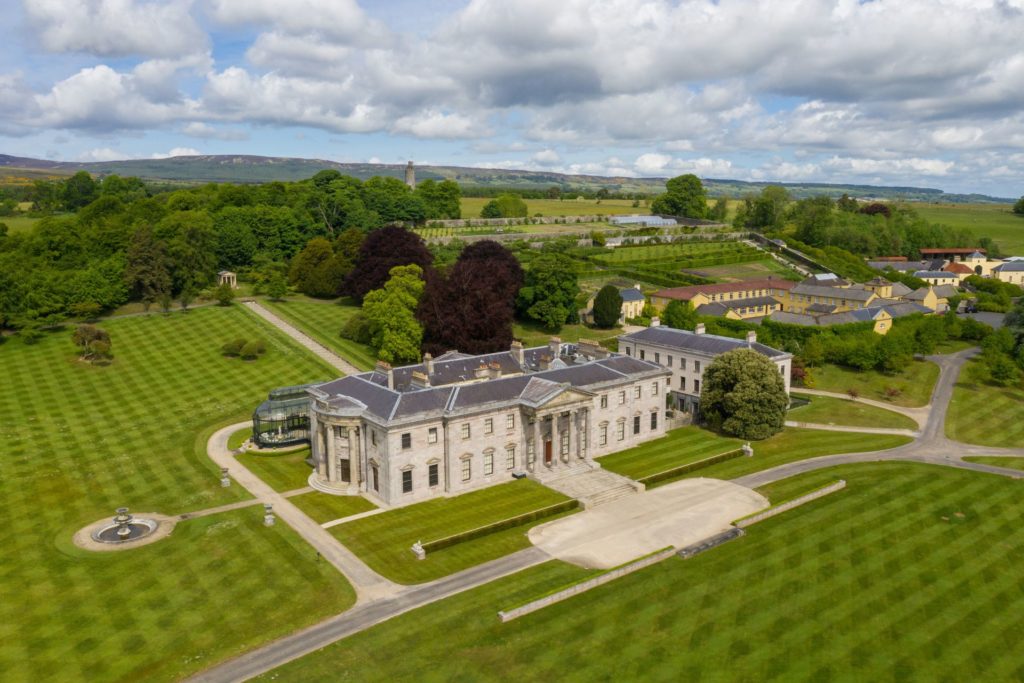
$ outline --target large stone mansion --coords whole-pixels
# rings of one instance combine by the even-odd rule
[[[486,487],[530,472],[535,476],[592,463],[594,459],[663,435],[669,370],[652,361],[612,353],[594,343],[564,344],[555,338],[546,346],[527,349],[515,341],[508,351],[472,356],[452,351],[415,365],[394,368],[379,362],[375,370],[303,388],[308,395],[308,432],[315,469],[309,481],[315,488],[337,493],[361,494],[382,505],[399,506]]]

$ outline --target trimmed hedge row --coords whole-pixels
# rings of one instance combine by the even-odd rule
[[[422,543],[423,550],[427,553],[436,551],[478,538],[571,510],[576,509],[579,505],[579,500],[571,499],[566,501],[509,518],[439,539]]]
[[[664,287],[669,287],[704,284],[711,284],[711,280],[687,274],[677,273],[670,274],[644,268],[616,268],[611,271],[620,277],[647,282]]]
[[[690,463],[673,468],[637,479],[638,482],[647,485],[674,478],[743,455],[743,449],[736,449],[736,450],[723,453]]]

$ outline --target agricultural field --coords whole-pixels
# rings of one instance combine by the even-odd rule
[[[948,411],[945,428],[946,434],[949,438],[966,443],[1000,447],[1024,447],[1024,390],[1020,387],[999,387],[981,384],[973,384],[965,379],[966,367],[961,374],[961,378],[955,387]]]
[[[898,374],[888,375],[875,371],[861,371],[831,364],[810,368],[813,386],[808,385],[809,388],[840,393],[846,393],[851,390],[855,391],[860,397],[889,402],[897,406],[910,407],[924,406],[930,401],[932,389],[939,375],[939,366],[927,361],[913,361]]]
[[[0,223],[7,225],[9,234],[14,234],[24,232],[28,232],[42,219],[20,215],[16,216],[0,217]]]
[[[298,298],[275,301],[263,297],[261,304],[276,313],[328,348],[334,351],[360,369],[369,370],[373,368],[376,362],[376,354],[371,347],[340,337],[340,332],[345,323],[360,310],[358,306],[352,305],[344,299],[333,301],[322,301],[306,298]],[[339,372],[333,369],[327,377],[335,377]]]
[[[430,553],[425,560],[418,560],[409,549],[417,540],[425,543],[559,503],[568,498],[527,478],[447,498],[442,498],[394,509],[380,514],[332,527],[328,530],[377,572],[397,582],[409,584],[429,581],[530,546],[526,532],[539,521],[491,534]]]
[[[240,651],[262,644],[349,607],[355,598],[350,586],[328,564],[316,565],[299,537],[283,524],[264,528],[260,510],[250,508],[179,522],[170,537],[150,545],[121,552],[97,553],[77,549],[70,541],[75,530],[113,514],[115,507],[174,515],[248,499],[240,486],[220,488],[217,469],[205,454],[206,441],[216,428],[245,419],[271,388],[330,376],[327,366],[239,306],[106,320],[100,325],[111,334],[114,362],[104,367],[81,364],[70,341],[71,328],[48,333],[34,346],[13,337],[0,346],[5,453],[0,462],[0,545],[0,670],[7,681],[76,680],[177,680]],[[253,363],[220,355],[221,344],[238,337],[267,341],[267,353]]]
[[[771,278],[769,277],[788,279],[799,281],[802,276],[771,258],[766,258],[761,260],[691,269],[685,269],[686,273],[713,280],[723,282],[730,282]]]
[[[1024,535],[1017,482],[1001,477],[912,463],[872,463],[825,469],[768,487],[773,501],[844,478],[847,489],[753,526],[745,536],[688,560],[673,558],[515,621],[502,624],[495,613],[543,595],[587,576],[586,570],[554,561],[398,617],[271,671],[263,679],[281,682],[338,679],[374,682],[418,679],[428,670],[432,679],[485,681],[526,680],[835,680],[1016,680],[1022,675],[1014,637],[1024,626],[1024,594],[1018,588],[1019,567],[1024,560]],[[367,657],[366,652],[400,652],[402,657]]]
[[[791,462],[831,454],[883,450],[903,445],[912,441],[909,437],[794,428],[790,427],[765,440],[752,442],[754,454],[753,458],[739,457],[698,470],[683,476],[730,479]],[[662,472],[691,462],[739,448],[743,442],[738,439],[720,436],[706,429],[690,426],[674,430],[664,437],[599,459],[604,468],[632,478],[639,478]]]
[[[987,236],[993,238],[1006,255],[1024,255],[1024,217],[1012,213],[1012,205],[1006,204],[936,204],[914,203],[912,205],[919,215],[931,222],[947,225],[954,228],[961,227],[969,230],[978,237]]]
[[[633,200],[625,200],[607,199],[603,200],[549,199],[525,199],[529,216],[541,215],[546,216],[607,215],[632,214],[645,214],[650,212],[649,206],[642,199],[639,207],[633,207]],[[462,218],[479,218],[481,210],[493,198],[469,197],[461,197]]]

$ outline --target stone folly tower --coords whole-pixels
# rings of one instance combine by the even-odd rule
[[[405,182],[411,189],[415,189],[416,183],[415,174],[415,170],[413,161],[409,161],[405,170]]]

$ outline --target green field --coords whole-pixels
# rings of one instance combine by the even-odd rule
[[[373,350],[369,347],[341,337],[340,331],[347,320],[360,311],[359,307],[339,302],[322,302],[305,299],[274,301],[265,299],[260,302],[266,307],[284,318],[319,342],[340,355],[358,368],[365,370],[371,370],[376,362],[376,356]],[[338,375],[338,370],[332,370],[331,376]]]
[[[988,236],[995,240],[1003,252],[1009,255],[1024,255],[1024,217],[1012,214],[1012,205],[1006,204],[934,204],[914,203],[913,207],[921,216],[931,222],[969,229],[977,237]]]
[[[1024,470],[1024,457],[977,456],[966,456],[962,460],[983,464],[1009,468],[1013,469]]]
[[[910,437],[788,428],[766,440],[753,442],[754,457],[738,457],[693,472],[683,477],[705,477],[730,479],[790,462],[831,454],[882,450],[903,445],[911,441]],[[738,439],[718,436],[708,430],[690,426],[674,430],[664,437],[599,459],[603,468],[633,478],[641,478],[717,454],[737,449],[744,443]]]
[[[880,463],[828,469],[792,479],[789,490],[805,491],[842,477],[849,488],[754,526],[743,537],[688,560],[671,559],[504,625],[495,612],[544,594],[583,576],[585,571],[555,561],[409,613],[352,636],[267,674],[264,680],[289,681],[330,680],[377,681],[418,680],[505,681],[509,680],[734,681],[974,681],[1019,680],[1024,673],[1016,643],[1024,622],[1024,597],[1017,570],[1024,560],[1024,528],[1018,481],[920,464]],[[400,657],[367,657],[378,652],[402,652]],[[443,656],[439,656],[438,639],[423,634],[443,634]]]
[[[1000,447],[1024,447],[1024,390],[1020,386],[1007,388],[984,385],[974,385],[962,380],[955,386],[946,421],[946,434],[949,438],[966,443]]]
[[[917,430],[917,424],[909,418],[901,414],[854,401],[822,396],[800,395],[794,391],[794,395],[810,401],[808,405],[795,408],[789,411],[787,415],[788,420],[812,423],[842,425],[847,426],[889,428]]]
[[[329,531],[377,572],[399,583],[418,583],[428,581],[505,555],[530,546],[526,533],[535,523],[506,530],[430,553],[425,560],[418,560],[409,549],[418,540],[425,543],[512,517],[567,500],[565,496],[532,481],[524,479],[467,493],[451,498],[441,498],[396,509],[377,515],[332,527]]]
[[[874,371],[860,371],[845,367],[833,365],[826,365],[809,369],[813,378],[813,389],[843,393],[853,388],[863,398],[890,402],[897,406],[910,407],[924,406],[930,401],[931,391],[938,378],[939,368],[933,363],[925,361],[914,361],[899,374],[889,375]],[[899,391],[898,395],[890,397],[886,392],[890,388]]]
[[[184,513],[248,498],[241,486],[220,488],[217,469],[205,454],[206,440],[215,428],[243,419],[273,386],[306,382],[326,375],[327,367],[240,307],[213,307],[182,313],[110,320],[101,324],[111,335],[115,360],[106,368],[78,363],[69,328],[49,334],[32,347],[15,338],[0,346],[1,408],[5,416],[3,431],[6,453],[0,461],[0,596],[0,670],[9,681],[76,680],[173,680],[347,608],[355,598],[349,586],[329,565],[317,566],[302,541],[285,524],[264,528],[259,510],[247,509],[181,522],[170,537],[145,547],[113,553],[90,553],[71,546],[72,533],[126,505],[134,512]],[[252,364],[221,356],[220,345],[235,337],[266,339],[267,354]]]
[[[368,500],[360,496],[337,496],[316,491],[291,497],[290,501],[318,523],[323,523],[375,509],[375,505]]]
[[[772,277],[796,280],[802,279],[801,275],[787,268],[773,259],[768,258],[760,260],[731,264],[688,269],[687,272],[698,276],[725,282],[761,279]]]
[[[310,449],[307,447],[282,453],[249,451],[235,456],[236,460],[276,491],[283,492],[302,488],[308,485],[307,479],[312,470],[305,461],[310,455]]]
[[[615,200],[611,199],[601,200],[599,204],[594,200],[582,200],[568,199],[564,200],[540,199],[526,199],[529,217],[538,214],[545,216],[609,215],[626,214],[646,214],[650,212],[649,206],[644,206],[642,201],[640,207],[632,207],[633,200]],[[462,218],[479,218],[481,210],[492,198],[464,197],[460,199]]]
[[[9,234],[15,234],[21,232],[28,232],[39,222],[39,218],[24,216],[12,216],[8,217],[0,217],[0,223],[8,225]]]

